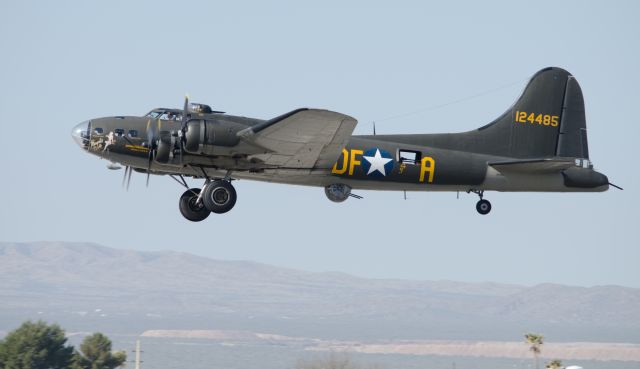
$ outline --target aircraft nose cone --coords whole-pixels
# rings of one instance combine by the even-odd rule
[[[86,149],[88,148],[90,139],[90,123],[92,123],[88,120],[80,123],[75,126],[72,130],[71,135],[74,140],[81,148]]]

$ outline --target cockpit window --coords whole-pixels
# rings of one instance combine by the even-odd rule
[[[172,112],[166,112],[161,115],[160,119],[167,120],[173,120],[171,121],[181,120],[181,114],[179,114]]]
[[[150,117],[156,119],[158,118],[164,120],[177,121],[181,121],[182,119],[182,113],[180,112],[173,111],[169,110],[157,109],[150,112],[145,116]]]

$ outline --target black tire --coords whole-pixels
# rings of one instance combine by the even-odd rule
[[[184,192],[180,198],[179,203],[179,208],[181,213],[186,219],[194,222],[198,222],[204,220],[210,215],[210,211],[201,203],[196,205],[196,201],[201,190],[197,188],[193,188]]]
[[[203,196],[203,201],[206,208],[213,213],[221,214],[230,211],[236,203],[237,197],[236,191],[229,181],[222,180],[218,180],[212,182],[206,186],[205,192]]]
[[[476,209],[480,214],[484,215],[488,214],[491,210],[491,203],[487,200],[483,199],[478,201],[476,205]]]

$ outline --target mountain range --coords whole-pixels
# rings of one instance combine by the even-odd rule
[[[526,286],[492,283],[468,283],[448,281],[419,281],[361,278],[337,272],[314,273],[244,261],[222,261],[175,251],[148,252],[117,249],[89,243],[39,242],[35,243],[0,243],[0,331],[12,328],[19,319],[43,319],[64,322],[76,329],[83,329],[83,324],[101,324],[118,333],[131,333],[148,329],[259,329],[276,333],[338,338],[443,339],[520,339],[522,332],[541,331],[563,340],[640,342],[640,289],[617,286],[580,287],[549,284]]]

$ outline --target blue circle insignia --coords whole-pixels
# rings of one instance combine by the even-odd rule
[[[374,177],[386,177],[392,170],[394,166],[394,160],[392,155],[387,151],[377,148],[373,148],[365,151],[362,157],[362,168],[365,174]]]

